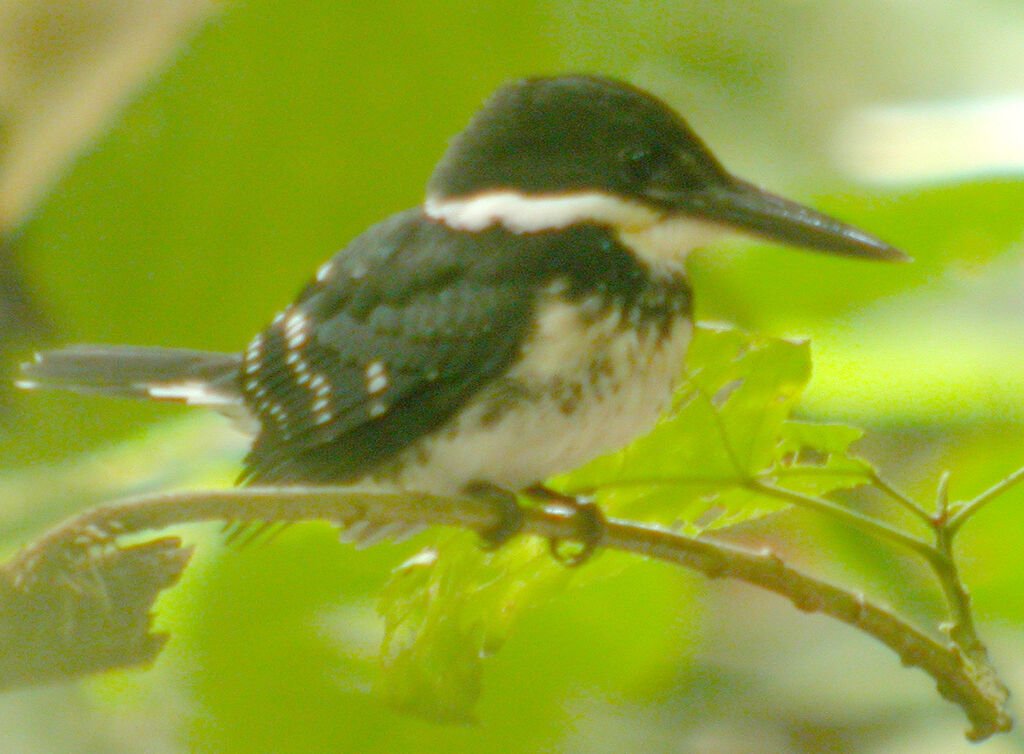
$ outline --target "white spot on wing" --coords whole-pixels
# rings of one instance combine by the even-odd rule
[[[263,334],[259,333],[253,338],[248,347],[246,353],[246,360],[257,360],[261,353],[264,343]]]
[[[327,423],[334,418],[334,414],[330,408],[330,403],[328,399],[322,395],[313,401],[311,408],[313,415],[314,424],[318,425]]]
[[[333,260],[329,260],[320,266],[317,271],[316,276],[317,282],[322,283],[329,277],[333,269]]]
[[[298,310],[294,310],[285,318],[285,326],[284,333],[288,348],[293,349],[299,349],[307,342],[309,334],[310,326],[309,320],[304,313]]]
[[[148,395],[155,400],[179,401],[189,405],[196,405],[212,407],[228,407],[240,405],[241,398],[215,389],[208,383],[194,380],[174,383],[151,384],[145,388]]]
[[[382,361],[378,360],[374,360],[368,364],[365,370],[366,386],[367,392],[371,395],[378,395],[386,390],[389,385],[389,378],[385,367]]]

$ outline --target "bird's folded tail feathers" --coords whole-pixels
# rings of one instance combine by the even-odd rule
[[[31,361],[21,365],[21,374],[14,384],[23,389],[54,389],[86,394],[114,396],[184,403],[223,410],[241,406],[243,398],[236,379],[241,356],[236,354],[167,348],[97,345],[74,345],[68,347],[37,353]]]

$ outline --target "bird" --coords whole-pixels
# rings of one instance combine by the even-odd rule
[[[429,179],[423,203],[374,224],[321,266],[302,292],[237,354],[138,346],[75,345],[42,352],[22,366],[19,387],[140,398],[208,407],[232,417],[254,434],[239,482],[262,485],[371,485],[380,489],[451,495],[548,491],[543,481],[623,446],[653,428],[683,376],[684,359],[693,331],[693,296],[683,264],[688,253],[732,232],[834,255],[888,261],[908,260],[903,252],[860,229],[767,191],[729,173],[681,116],[664,101],[628,83],[599,75],[573,74],[519,79],[500,87],[450,142]],[[518,530],[513,508],[505,505],[503,523],[488,535],[498,544]]]

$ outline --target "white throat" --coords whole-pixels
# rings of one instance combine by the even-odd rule
[[[498,224],[514,233],[532,233],[561,230],[582,222],[593,222],[615,230],[620,240],[640,257],[649,263],[666,264],[680,263],[689,252],[725,234],[726,229],[716,224],[693,218],[656,211],[639,203],[596,191],[579,192],[567,195],[526,194],[509,190],[499,190],[463,198],[442,198],[429,195],[423,206],[427,215],[455,230],[477,232]]]

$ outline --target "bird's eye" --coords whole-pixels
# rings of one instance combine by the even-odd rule
[[[668,155],[666,151],[653,146],[636,146],[623,150],[619,155],[627,178],[633,182],[644,184],[651,182],[665,169],[668,161]]]

